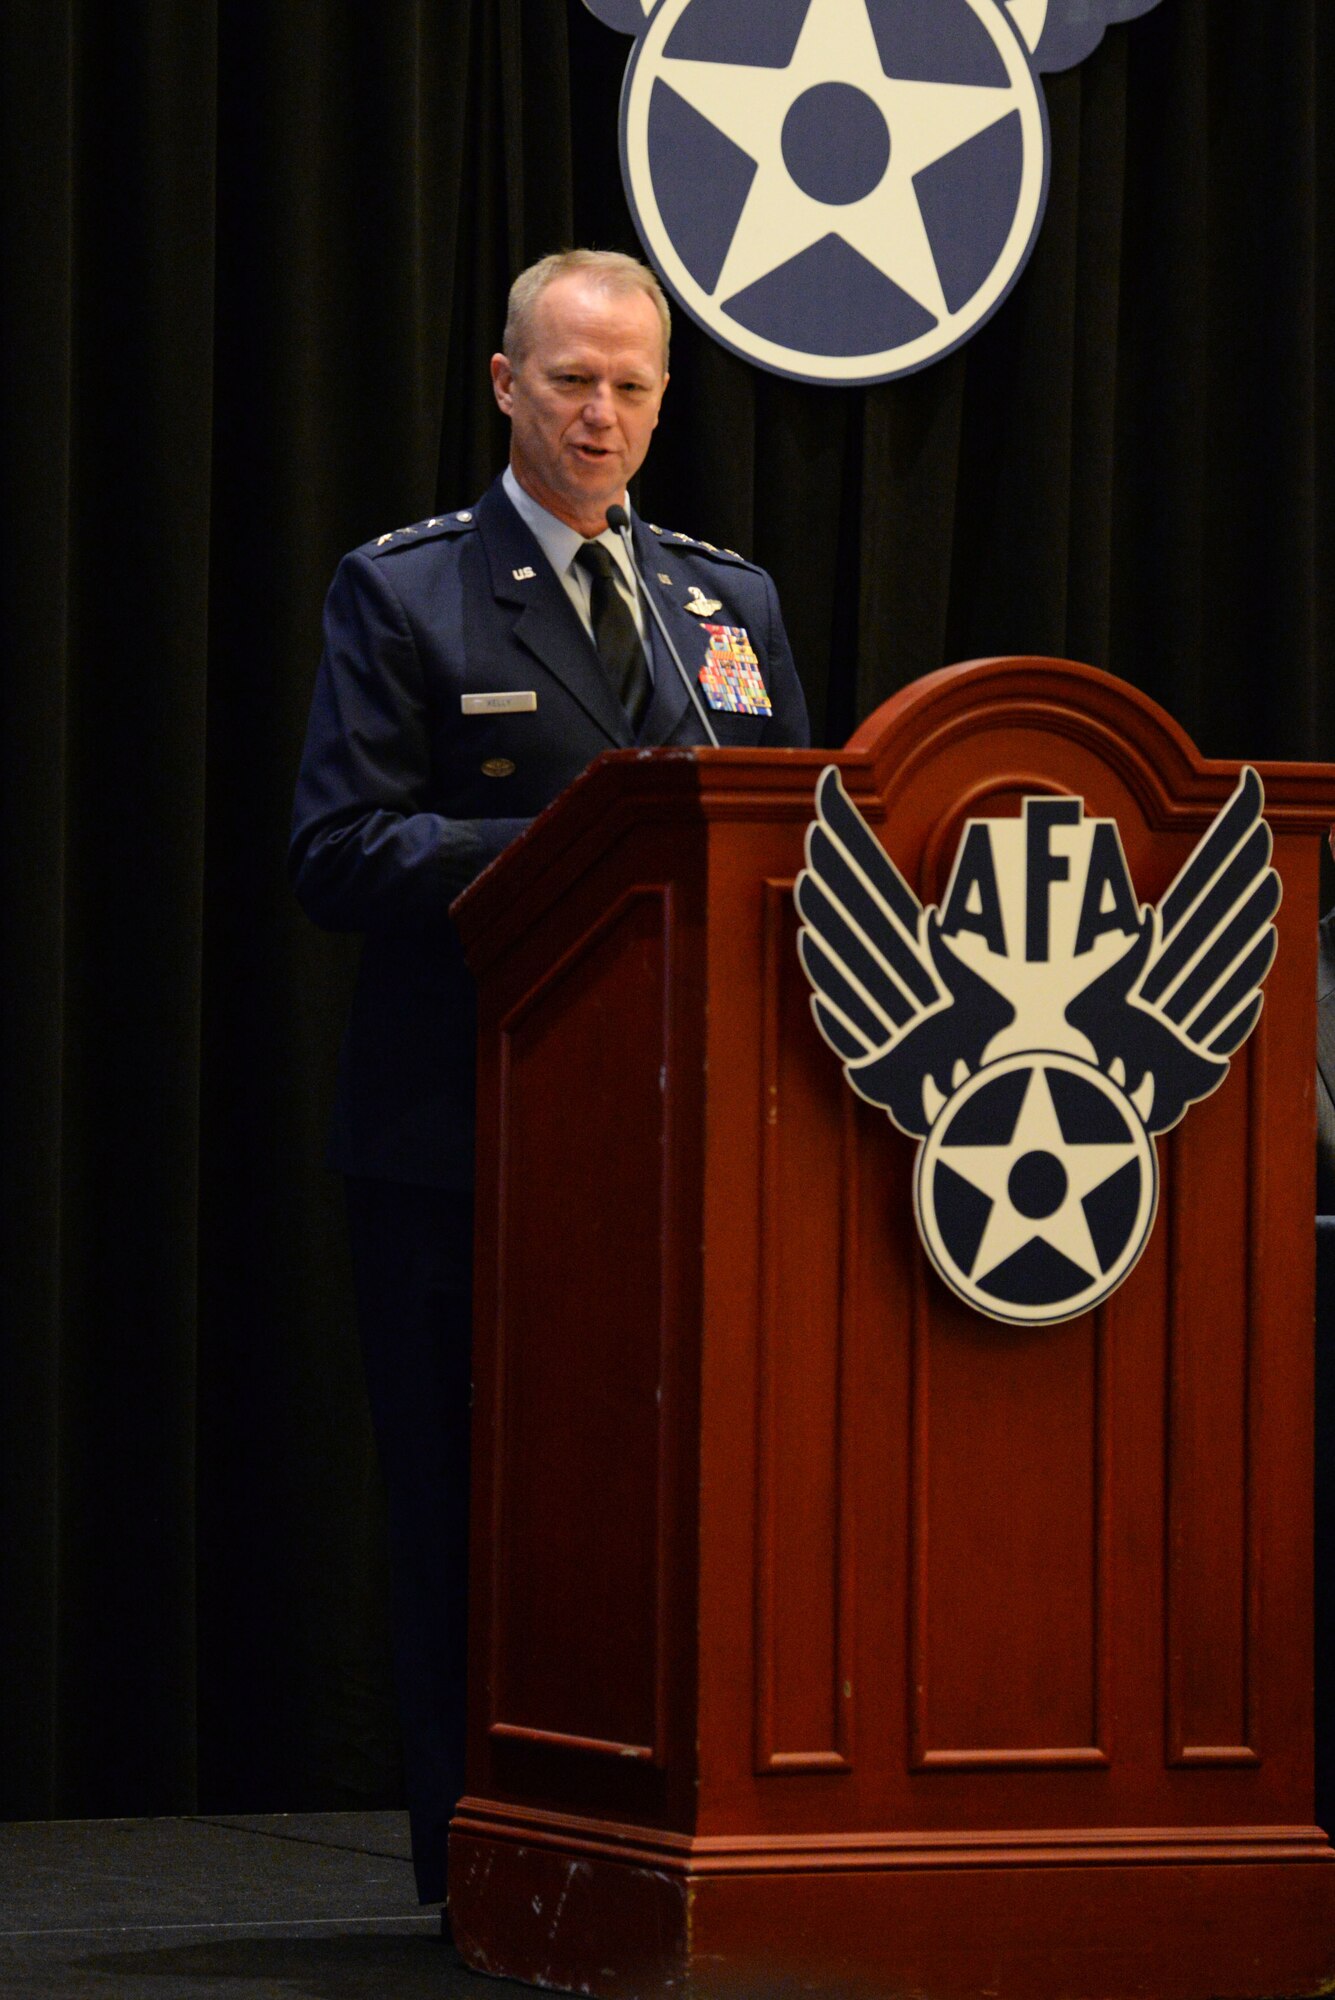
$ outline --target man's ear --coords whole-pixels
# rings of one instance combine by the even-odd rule
[[[513,403],[513,371],[507,357],[502,353],[496,353],[491,357],[490,370],[494,394],[499,407],[507,416],[511,414]]]

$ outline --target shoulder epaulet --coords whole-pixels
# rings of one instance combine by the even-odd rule
[[[748,569],[759,569],[758,565],[731,549],[718,548],[701,539],[689,536],[679,531],[668,531],[652,523],[647,523],[650,532],[668,545],[698,551],[722,562],[733,563]]]
[[[374,557],[425,541],[467,532],[475,523],[475,512],[466,509],[448,514],[435,516],[412,525],[388,532],[364,544],[358,552]]]

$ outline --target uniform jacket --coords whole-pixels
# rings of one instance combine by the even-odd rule
[[[695,744],[705,739],[681,682],[653,630],[654,694],[637,736],[606,682],[591,640],[553,571],[497,481],[476,506],[380,537],[343,559],[326,602],[323,651],[299,777],[289,860],[296,893],[306,913],[325,928],[365,932],[361,966],[342,1055],[329,1163],[347,1173],[459,1188],[472,1184],[475,1015],[471,980],[447,912],[450,902],[597,754],[618,747]],[[773,707],[773,716],[711,714],[722,745],[806,745],[807,713],[771,578],[744,558],[634,520],[637,557],[689,671],[705,661],[704,621],[684,610],[692,585],[722,605],[713,619],[748,630]],[[528,692],[537,698],[532,711],[464,715],[463,695]]]

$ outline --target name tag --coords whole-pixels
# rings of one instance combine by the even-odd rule
[[[462,712],[465,716],[476,715],[531,712],[536,710],[537,703],[536,692],[532,690],[483,694],[464,694],[461,699]]]

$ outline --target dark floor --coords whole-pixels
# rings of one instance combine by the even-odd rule
[[[474,1977],[439,1938],[439,1913],[416,1904],[405,1814],[373,1813],[14,1824],[0,1825],[0,1995],[3,2000],[348,2000],[494,2000],[533,1999],[532,1988]]]
[[[405,1814],[343,1814],[0,1824],[0,2000],[324,2000],[537,2000],[533,1988],[472,1975],[440,1937],[439,1912],[416,1905]]]

